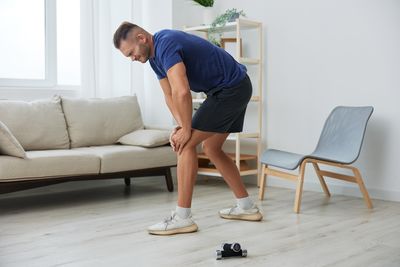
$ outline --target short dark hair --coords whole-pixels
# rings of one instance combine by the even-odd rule
[[[128,33],[133,29],[138,27],[140,27],[135,24],[125,21],[120,25],[114,34],[113,40],[115,48],[119,49],[121,41],[122,40],[126,40]]]

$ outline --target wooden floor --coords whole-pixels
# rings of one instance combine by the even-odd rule
[[[176,193],[168,193],[163,178],[141,178],[132,181],[131,190],[124,190],[123,180],[80,182],[68,183],[0,196],[0,267],[17,266],[80,266],[245,266],[342,266],[400,266],[400,203],[373,200],[375,207],[372,212],[367,209],[362,199],[335,195],[328,201],[322,193],[304,192],[301,215],[292,212],[294,192],[287,189],[267,188],[265,200],[260,205],[265,217],[262,222],[231,221],[220,219],[217,214],[218,210],[234,203],[232,194],[221,180],[212,178],[207,182],[202,179],[196,185],[192,210],[199,228],[197,233],[164,237],[148,235],[145,230],[148,225],[158,222],[175,207]],[[223,242],[237,241],[248,250],[248,257],[217,261],[214,256],[215,250]],[[248,186],[253,198],[257,195],[258,187]]]

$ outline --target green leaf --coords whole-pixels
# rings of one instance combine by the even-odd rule
[[[204,7],[212,7],[214,3],[214,0],[192,0],[195,2]]]
[[[222,38],[222,34],[221,29],[225,26],[227,22],[231,22],[233,21],[241,15],[246,16],[242,9],[238,12],[236,8],[232,8],[227,10],[222,14],[216,17],[210,26],[210,28],[208,31],[208,40],[214,44],[218,46],[220,46],[220,39]]]

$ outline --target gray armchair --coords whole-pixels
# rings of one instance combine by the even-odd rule
[[[267,150],[261,155],[262,171],[259,193],[259,199],[263,200],[267,175],[275,176],[297,182],[294,210],[298,214],[300,210],[302,192],[304,180],[305,167],[307,163],[311,163],[315,170],[320,181],[323,190],[328,197],[330,197],[330,193],[325,182],[324,177],[330,177],[358,184],[368,208],[372,209],[372,203],[370,199],[359,170],[350,164],[355,162],[359,156],[364,137],[367,124],[370,117],[373,111],[373,107],[351,107],[337,106],[330,114],[326,121],[316,148],[312,154],[305,155],[272,149]],[[354,176],[346,175],[330,171],[321,170],[318,164],[328,165],[352,170]],[[294,170],[298,168],[300,166],[298,175],[286,172],[276,169]]]

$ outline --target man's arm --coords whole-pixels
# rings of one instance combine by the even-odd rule
[[[170,142],[174,151],[182,151],[185,144],[190,138],[191,134],[192,106],[192,98],[190,92],[189,84],[187,79],[185,67],[183,63],[178,63],[169,69],[166,78],[159,80],[161,88],[163,90],[166,103],[169,109],[179,126],[170,134]]]
[[[160,85],[164,93],[164,95],[165,101],[170,111],[178,125],[182,125],[181,122],[180,118],[178,118],[177,113],[173,105],[172,96],[172,91],[168,78],[164,78],[160,80],[159,81]]]
[[[190,91],[189,83],[186,74],[186,69],[184,63],[180,62],[171,67],[168,71],[167,75],[171,90],[172,102],[172,106],[175,113],[176,118],[179,124],[184,132],[191,132],[192,112],[192,99]]]

